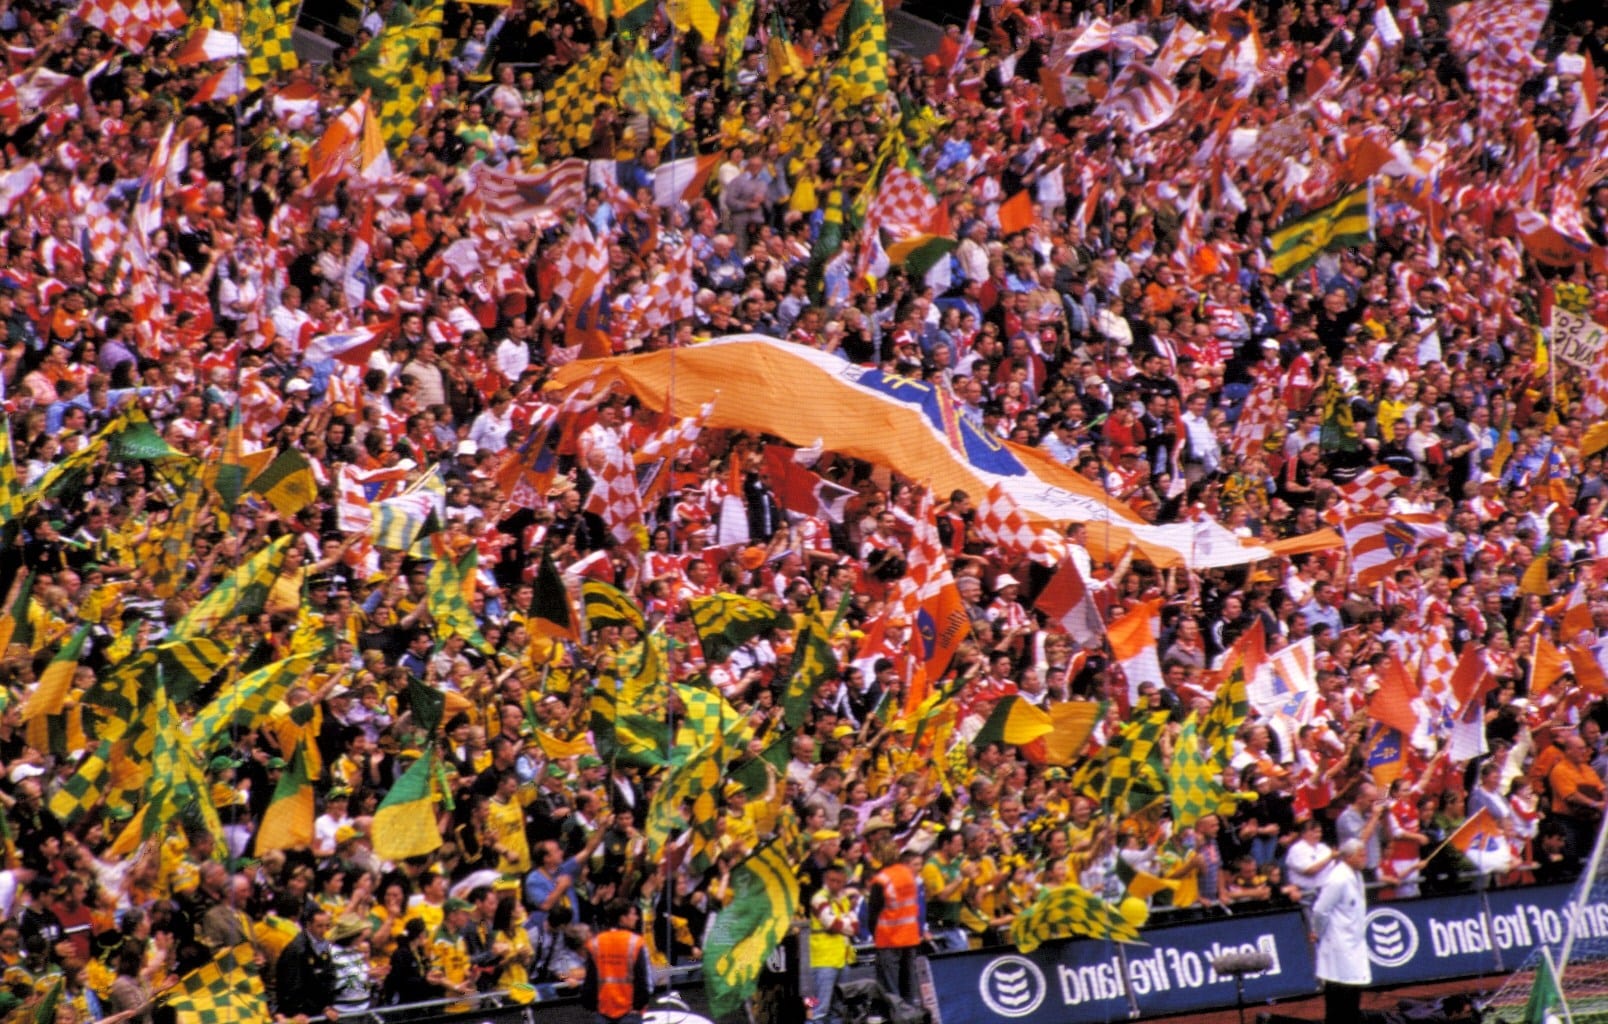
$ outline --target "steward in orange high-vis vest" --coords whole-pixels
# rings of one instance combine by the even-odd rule
[[[583,1007],[596,1011],[597,1021],[612,1024],[639,1022],[650,997],[649,958],[645,941],[635,932],[639,919],[639,911],[635,904],[624,900],[613,900],[606,906],[604,917],[610,928],[591,939],[587,946],[588,958],[582,994]]]
[[[906,848],[899,860],[880,871],[872,880],[869,894],[868,913],[876,949],[876,971],[879,984],[889,996],[913,1004],[917,999],[915,961],[922,938],[922,923],[925,918],[924,899],[918,873],[922,860],[921,851]]]

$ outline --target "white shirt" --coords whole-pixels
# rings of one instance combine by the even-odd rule
[[[1316,975],[1319,979],[1354,986],[1364,986],[1372,983],[1371,965],[1367,953],[1366,918],[1367,914],[1364,884],[1356,870],[1343,862],[1335,862],[1313,908],[1313,931],[1317,936]]]
[[[1304,872],[1330,855],[1332,849],[1320,840],[1315,843],[1308,843],[1304,838],[1291,845],[1286,856],[1286,867],[1289,879],[1304,892],[1313,892],[1321,888],[1333,872],[1336,861],[1329,861],[1313,875]]]

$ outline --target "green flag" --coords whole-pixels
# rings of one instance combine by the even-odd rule
[[[762,600],[730,593],[720,593],[710,596],[693,598],[690,603],[692,618],[707,664],[714,665],[726,661],[732,653],[749,640],[774,628],[790,624],[784,614]]]
[[[825,680],[834,676],[838,670],[837,658],[831,642],[831,626],[824,621],[818,597],[812,596],[805,611],[805,622],[796,643],[792,669],[783,698],[783,720],[788,729],[797,729],[803,724],[815,692]],[[840,605],[838,616],[843,612]]]
[[[761,967],[789,930],[798,906],[798,881],[778,842],[770,842],[761,847],[731,871],[733,899],[719,914],[709,934],[704,957],[707,990],[712,1015],[719,1018],[734,1012],[755,992]]]
[[[1300,272],[1313,264],[1322,253],[1330,249],[1361,245],[1372,239],[1372,214],[1370,189],[1363,188],[1344,196],[1329,205],[1287,222],[1274,231],[1271,237],[1273,252],[1269,268],[1281,278]]]
[[[1525,1006],[1523,1020],[1526,1024],[1558,1024],[1563,1019],[1566,1006],[1557,977],[1550,951],[1546,946],[1541,945],[1541,958],[1537,965],[1529,997]]]

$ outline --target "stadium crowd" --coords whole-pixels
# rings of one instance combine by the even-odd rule
[[[381,171],[370,147],[325,144],[360,93],[362,53],[398,4],[383,0],[328,63],[278,71],[238,96],[209,100],[231,62],[182,59],[188,28],[133,52],[57,4],[10,0],[0,5],[7,60],[0,300],[11,467],[0,467],[7,647],[0,665],[0,790],[8,836],[0,886],[0,1007],[26,1014],[55,999],[57,1021],[149,1020],[173,980],[248,942],[278,1016],[290,1020],[492,990],[549,996],[584,986],[589,938],[636,906],[656,964],[697,963],[744,857],[775,841],[796,872],[818,966],[842,966],[889,864],[920,861],[926,938],[940,952],[1003,942],[1041,892],[1073,882],[1114,905],[1182,916],[1302,902],[1348,838],[1363,839],[1375,898],[1575,877],[1608,798],[1608,687],[1597,638],[1608,626],[1602,368],[1560,359],[1559,323],[1608,322],[1608,147],[1597,107],[1608,26],[1565,7],[1483,0],[1451,25],[1434,5],[1350,3],[990,3],[921,60],[888,53],[881,86],[862,99],[825,76],[861,4],[765,3],[736,42],[675,30],[661,9],[639,31],[678,62],[686,128],[672,135],[608,75],[560,112],[547,108],[564,72],[618,41],[577,4],[447,5],[437,68]],[[576,358],[683,347],[751,331],[932,383],[974,427],[1050,457],[1152,524],[1213,518],[1247,542],[1315,538],[1306,552],[1198,571],[1110,547],[1094,525],[1057,524],[1058,568],[1000,543],[979,524],[980,493],[927,493],[923,480],[826,452],[809,465],[844,500],[785,505],[760,432],[678,425],[620,390],[565,396],[543,386]],[[656,834],[654,804],[693,713],[676,683],[719,698],[737,721],[718,779],[680,808],[710,827]],[[139,773],[243,675],[297,656],[299,677],[258,714],[233,713],[192,750],[196,800],[171,807]],[[969,627],[951,665],[924,665],[901,591],[913,545],[934,526]],[[207,618],[217,657],[176,702],[175,669],[120,671],[171,639],[244,562],[283,551],[246,613]],[[1154,671],[1066,628],[1037,601],[1055,575],[1075,571],[1103,621],[1153,616]],[[395,863],[377,854],[376,811],[421,757],[439,763],[424,799],[443,842]],[[599,688],[639,669],[662,660],[641,717],[670,717],[663,749],[646,753],[597,736]],[[1372,234],[1281,266],[1276,228],[1365,188]],[[535,175],[574,155],[588,160],[582,203],[501,218],[487,174]],[[896,137],[931,206],[921,225],[864,229]],[[759,598],[783,617],[710,656],[693,605],[723,592]],[[601,469],[656,443],[639,522],[621,526],[601,499]],[[1182,743],[1212,768],[1211,807],[1176,822],[1167,798]],[[584,580],[617,584],[640,605],[643,627],[582,621]],[[580,221],[604,260],[586,281],[610,309],[588,334],[572,261]],[[788,708],[812,620],[826,630],[836,668]],[[305,775],[312,834],[286,843],[264,820]],[[1002,703],[1084,726],[1007,743]],[[1410,523],[1359,578],[1358,523]],[[412,494],[434,497],[400,545],[381,509]],[[154,699],[156,749],[105,748]],[[145,417],[161,440],[136,453],[94,441]],[[436,736],[421,728],[420,687],[448,696]],[[693,188],[662,189],[659,168],[682,159],[697,167]],[[435,592],[472,551],[462,607]],[[118,780],[83,799],[87,764],[99,758]],[[132,678],[141,696],[109,711],[108,682]],[[918,266],[898,243],[916,234],[938,251]],[[71,692],[39,696],[63,662]],[[1223,707],[1229,731],[1196,740]],[[526,459],[560,437],[553,466]]]

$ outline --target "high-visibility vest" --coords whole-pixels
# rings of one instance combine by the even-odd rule
[[[635,1009],[635,986],[634,972],[643,948],[641,937],[622,929],[613,929],[594,937],[588,946],[595,965],[597,981],[597,1013],[612,1020],[624,1017]]]
[[[896,863],[884,869],[875,876],[872,883],[882,887],[884,899],[874,930],[874,943],[879,948],[903,948],[920,945],[921,927],[918,918],[918,884],[914,873],[904,863]]]

